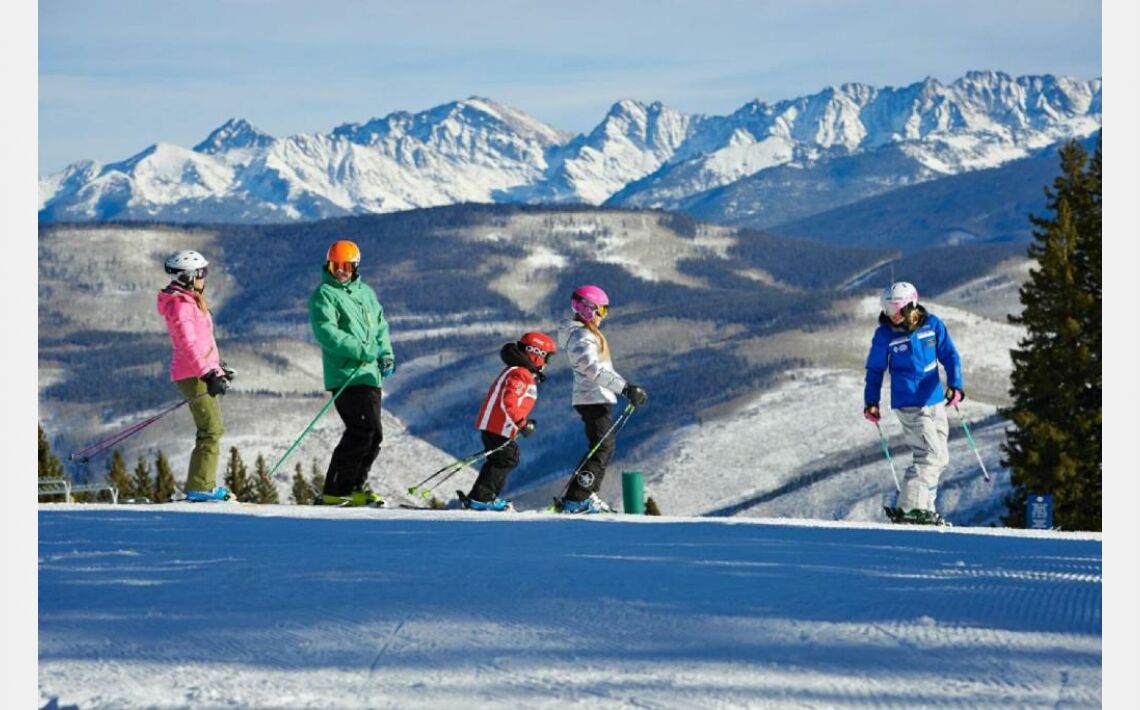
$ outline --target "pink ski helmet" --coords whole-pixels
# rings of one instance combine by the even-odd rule
[[[596,285],[583,285],[574,290],[571,300],[571,309],[585,322],[593,321],[595,315],[606,316],[609,300],[606,292]]]

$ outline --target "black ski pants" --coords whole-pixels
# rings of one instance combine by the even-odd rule
[[[520,462],[519,447],[517,442],[487,431],[481,431],[482,442],[485,450],[494,449],[509,441],[505,446],[487,457],[467,498],[483,502],[489,502],[499,496],[504,488],[508,475]]]
[[[345,431],[333,452],[326,476],[323,493],[328,495],[345,496],[354,491],[362,490],[374,461],[378,455],[383,437],[381,419],[381,388],[366,385],[353,385],[345,388],[335,402],[335,407],[345,425]]]
[[[571,481],[564,499],[576,501],[584,500],[599,490],[606,472],[606,468],[616,449],[615,436],[609,435],[585,462],[577,474]],[[589,444],[587,451],[595,446],[609,430],[613,423],[611,404],[591,404],[589,405],[575,405],[575,409],[581,417]]]

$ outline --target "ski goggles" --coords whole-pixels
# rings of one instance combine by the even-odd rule
[[[608,305],[599,305],[594,307],[595,308],[595,312],[598,317],[605,317],[608,313]]]
[[[202,267],[194,271],[193,278],[198,279],[205,279],[207,275],[208,271],[208,267]]]
[[[913,301],[899,302],[893,302],[889,301],[884,304],[884,312],[889,317],[900,315],[905,318],[909,318],[911,313],[917,306]]]
[[[350,273],[354,273],[356,268],[356,262],[348,261],[344,262],[328,261],[328,268],[331,273],[339,272]]]
[[[554,356],[555,352],[548,352],[532,345],[527,345],[523,348],[527,353],[536,354],[548,361]]]

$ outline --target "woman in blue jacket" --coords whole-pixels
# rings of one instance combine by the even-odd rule
[[[918,292],[911,283],[897,282],[883,290],[880,301],[882,309],[866,362],[864,417],[876,425],[881,417],[879,402],[884,371],[890,370],[891,406],[903,426],[905,439],[913,454],[912,463],[907,469],[896,507],[903,516],[899,522],[934,523],[942,521],[935,508],[939,479],[949,462],[947,406],[956,406],[964,397],[961,367],[958,353],[944,323],[918,303]],[[946,373],[947,385],[943,388],[938,369],[940,362]]]

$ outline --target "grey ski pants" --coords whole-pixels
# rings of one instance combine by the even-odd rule
[[[897,506],[905,510],[917,509],[935,511],[935,503],[940,477],[949,463],[948,444],[949,425],[944,404],[940,403],[932,406],[893,409],[904,429],[904,438],[912,453],[912,462],[906,469]]]

